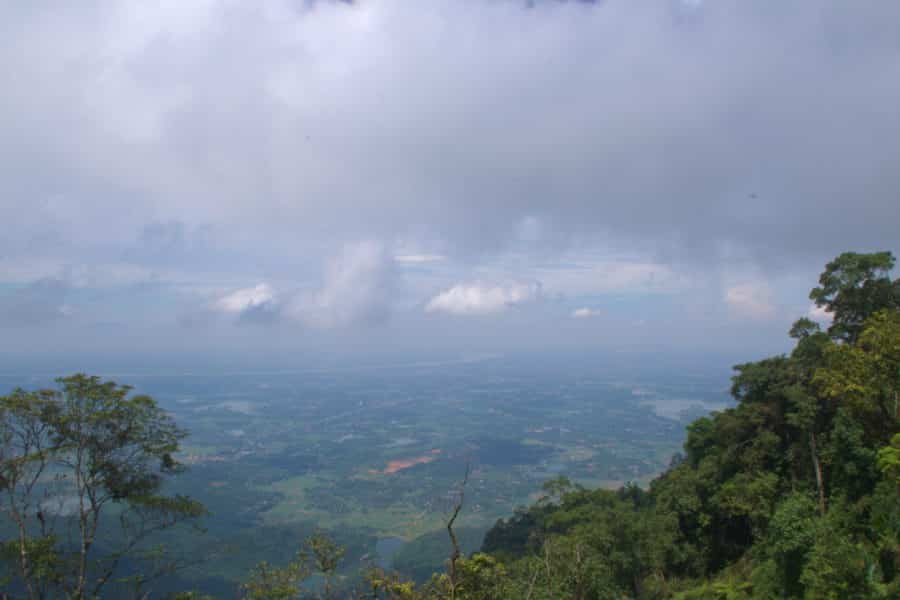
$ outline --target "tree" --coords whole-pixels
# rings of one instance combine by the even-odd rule
[[[815,502],[806,494],[795,492],[785,498],[773,515],[768,529],[766,542],[763,546],[765,553],[771,557],[775,567],[774,572],[776,586],[784,597],[802,597],[803,587],[800,582],[800,577],[806,564],[809,552],[815,541],[817,523]]]
[[[855,344],[833,344],[825,349],[825,367],[818,370],[813,379],[824,396],[838,400],[849,409],[855,418],[866,427],[868,433],[882,442],[886,442],[890,433],[896,428],[898,419],[898,390],[900,386],[900,310],[881,310],[867,318]]]
[[[29,598],[43,598],[56,575],[58,561],[54,549],[56,542],[54,513],[50,512],[45,516],[45,509],[56,493],[62,475],[56,473],[49,482],[45,476],[50,468],[54,446],[48,422],[53,404],[52,394],[48,392],[29,393],[16,389],[10,396],[0,398],[0,490],[3,494],[5,510],[13,521],[17,535],[16,539],[4,543],[4,555],[14,563]]]
[[[340,546],[327,536],[321,533],[316,533],[307,540],[306,545],[313,562],[316,572],[322,574],[325,579],[324,592],[324,596],[325,600],[330,600],[332,596],[332,587],[333,581],[337,568],[345,553],[345,549]]]
[[[808,598],[834,599],[857,598],[861,599],[876,598],[874,583],[872,577],[874,558],[867,553],[861,544],[852,539],[851,535],[833,518],[836,511],[832,511],[827,518],[821,520],[816,524],[815,540],[809,551],[807,561],[800,578]]]
[[[248,580],[241,585],[241,597],[247,600],[291,600],[302,597],[308,597],[301,584],[313,573],[320,574],[324,579],[324,585],[318,597],[330,600],[334,595],[333,582],[339,565],[345,554],[345,549],[325,534],[321,532],[317,532],[305,540],[293,559],[283,567],[276,567],[265,561],[256,564],[251,571]],[[389,586],[385,585],[381,586],[382,591]]]
[[[382,598],[389,600],[425,600],[425,595],[417,589],[414,582],[406,580],[397,573],[390,573],[380,568],[375,567],[368,570],[364,577],[367,590],[365,597],[375,600]]]
[[[434,575],[432,579],[424,588],[423,598],[430,600],[504,600],[511,597],[523,597],[516,594],[510,594],[506,587],[508,582],[506,569],[497,559],[486,554],[477,553],[469,557],[459,557],[453,564],[452,581],[449,573]]]
[[[449,598],[456,599],[456,587],[458,582],[457,573],[457,564],[462,556],[461,549],[456,535],[453,528],[455,522],[465,502],[465,491],[471,471],[471,464],[467,462],[466,464],[464,476],[456,491],[455,498],[449,515],[446,521],[446,528],[451,542],[452,548],[451,554],[448,563]]]
[[[900,306],[900,279],[892,281],[888,275],[896,261],[890,251],[870,253],[845,252],[827,264],[819,280],[819,286],[810,291],[810,299],[833,315],[833,321],[828,331],[832,337],[853,343],[861,331],[865,320],[874,313],[883,309],[897,310]]]
[[[551,481],[542,500],[489,530],[483,548],[502,558],[515,597],[543,598],[610,597],[662,598],[831,597],[900,597],[900,503],[896,502],[900,484],[900,404],[897,393],[900,382],[900,283],[887,278],[895,260],[889,252],[870,254],[845,253],[827,265],[811,297],[835,317],[827,333],[810,319],[799,319],[789,331],[797,343],[791,353],[736,366],[731,391],[738,405],[694,421],[688,428],[683,458],[650,484],[648,493],[627,485],[616,492],[577,490]]]
[[[791,354],[792,368],[796,379],[785,391],[790,407],[786,416],[787,422],[807,438],[810,458],[815,476],[820,514],[824,515],[826,511],[826,496],[824,471],[821,460],[820,436],[829,413],[828,408],[817,393],[812,383],[816,370],[823,366],[827,349],[834,344],[827,335],[821,331],[819,325],[806,318],[800,318],[790,330],[790,336],[798,341]],[[797,454],[803,454],[798,448]]]
[[[53,588],[74,600],[98,596],[126,557],[133,560],[148,558],[156,564],[155,572],[139,577],[138,585],[179,566],[178,559],[160,560],[160,547],[147,545],[153,533],[187,521],[196,521],[207,512],[201,504],[183,496],[170,497],[161,493],[165,479],[183,469],[174,457],[185,434],[149,395],[128,396],[132,388],[80,374],[56,380],[61,388],[34,392],[18,390],[0,400],[0,480],[6,511],[12,515],[18,538],[9,543],[17,556],[17,575],[29,598],[45,598]],[[119,528],[104,537],[105,550],[102,556],[94,556],[99,532],[117,521]],[[110,514],[118,516],[114,521],[105,517]]]
[[[301,590],[300,585],[310,574],[310,570],[307,565],[307,556],[301,550],[292,561],[282,568],[275,567],[264,561],[254,566],[246,583],[241,586],[244,599],[249,600],[291,600],[298,597]]]
[[[889,445],[879,450],[878,455],[878,467],[886,477],[892,478],[900,492],[900,433],[893,436]]]

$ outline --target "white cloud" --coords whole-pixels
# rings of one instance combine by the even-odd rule
[[[571,316],[573,318],[588,318],[598,316],[602,312],[586,307],[581,307],[583,308],[578,308],[572,311]]]
[[[833,319],[833,314],[825,309],[824,307],[820,307],[815,305],[811,305],[807,313],[808,318],[819,323],[830,323]]]
[[[321,287],[313,291],[277,289],[268,283],[260,283],[255,286],[237,289],[215,300],[210,307],[215,312],[235,316],[239,322],[270,322],[276,320],[289,321],[316,328],[327,329],[361,323],[371,324],[386,320],[390,314],[395,278],[394,260],[381,244],[373,241],[344,245],[340,254],[327,263]]]
[[[441,312],[454,315],[468,316],[493,314],[501,312],[510,307],[533,301],[539,298],[541,293],[541,285],[537,283],[526,284],[520,283],[515,283],[504,285],[491,285],[479,282],[467,284],[458,284],[440,293],[432,298],[425,307],[426,313]]]
[[[213,311],[237,317],[238,322],[270,322],[274,320],[290,321],[314,328],[327,329],[361,323],[371,324],[386,320],[390,313],[395,275],[392,258],[378,242],[361,242],[344,246],[340,254],[327,263],[321,288],[314,291],[279,291],[267,282],[235,290],[215,300],[212,305]]]
[[[394,256],[394,260],[402,264],[419,264],[441,262],[445,260],[444,255],[434,254],[405,254]]]
[[[771,319],[775,314],[775,308],[772,301],[772,294],[768,284],[761,282],[753,282],[728,287],[725,292],[725,301],[733,312],[739,315],[760,320]]]
[[[325,275],[324,284],[320,290],[311,294],[298,294],[289,304],[286,310],[288,316],[310,326],[321,328],[329,328],[354,324],[372,324],[385,321],[390,316],[392,296],[396,281],[393,257],[386,251],[383,245],[377,242],[360,242],[345,245],[340,255],[328,263]]]
[[[232,314],[238,314],[267,305],[271,305],[277,302],[276,294],[273,288],[269,284],[261,283],[253,287],[245,288],[236,290],[215,301],[214,307],[221,312]]]

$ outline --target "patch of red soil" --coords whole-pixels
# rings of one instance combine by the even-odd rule
[[[432,462],[440,454],[441,450],[439,449],[433,449],[430,453],[417,457],[408,459],[389,461],[388,466],[381,472],[384,474],[392,474],[419,464],[426,464]]]

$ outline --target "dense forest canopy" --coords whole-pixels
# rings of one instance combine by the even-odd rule
[[[809,319],[799,319],[790,330],[797,343],[790,354],[735,366],[732,393],[739,405],[691,423],[683,453],[646,491],[630,485],[616,491],[578,489],[556,481],[547,500],[498,524],[485,538],[483,550],[519,573],[514,580],[531,586],[527,573],[538,573],[531,597],[557,597],[720,598],[760,597],[859,598],[895,597],[898,592],[900,509],[898,490],[900,431],[897,394],[900,382],[900,281],[888,278],[895,261],[889,252],[870,254],[844,253],[828,264],[810,298],[833,315],[827,331]]]
[[[900,596],[900,282],[889,277],[895,261],[891,252],[863,254],[848,252],[829,262],[809,297],[832,317],[827,329],[804,317],[789,330],[796,343],[791,353],[735,366],[732,393],[738,405],[690,423],[683,451],[647,489],[630,484],[616,490],[585,489],[562,478],[548,482],[542,499],[499,522],[487,533],[480,552],[467,556],[459,552],[451,518],[446,528],[453,545],[446,570],[417,585],[398,574],[372,568],[357,581],[337,575],[343,552],[325,534],[311,537],[280,565],[261,564],[248,574],[240,591],[244,598],[355,597],[408,599],[597,598],[892,598]],[[146,597],[149,581],[178,569],[187,559],[145,543],[151,533],[203,519],[204,507],[187,498],[165,496],[165,478],[181,469],[175,458],[183,433],[148,396],[129,396],[129,388],[78,374],[59,380],[60,390],[16,391],[0,400],[0,489],[14,535],[2,543],[7,587],[25,598],[63,597],[80,599],[100,596],[122,560],[128,558],[135,597]],[[48,511],[49,502],[73,497],[73,509]],[[463,481],[453,515],[465,509]],[[201,598],[196,592],[185,592],[180,599]],[[317,585],[303,585],[315,573]]]

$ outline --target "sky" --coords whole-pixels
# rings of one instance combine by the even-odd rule
[[[0,3],[0,339],[0,360],[27,362],[54,356],[236,357],[247,364],[307,357],[539,352],[704,354],[752,358],[789,347],[785,332],[800,315],[828,319],[807,298],[824,264],[842,251],[899,250],[900,197],[900,3],[825,0],[761,2],[718,0],[597,1],[521,0],[224,0],[60,3],[36,1]]]

